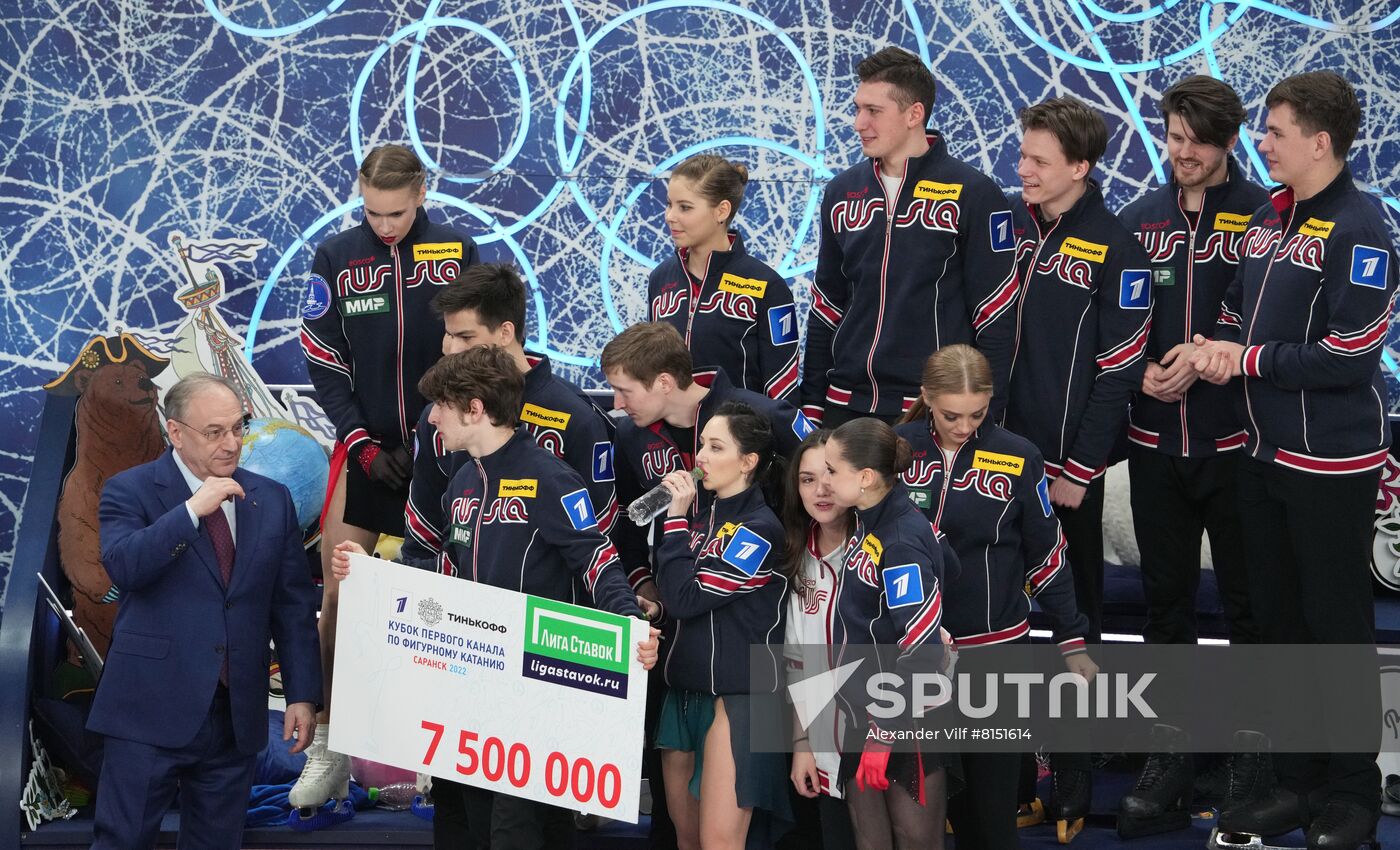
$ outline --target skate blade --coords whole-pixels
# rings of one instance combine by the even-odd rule
[[[355,810],[351,800],[343,799],[334,805],[315,808],[303,807],[293,809],[288,815],[287,826],[296,831],[314,831],[336,825],[352,819],[355,815]]]
[[[425,799],[422,795],[418,795],[414,799],[410,807],[410,811],[414,816],[431,823],[434,819],[435,811],[435,805],[429,800]]]
[[[1017,816],[1017,828],[1021,829],[1041,824],[1046,820],[1045,804],[1037,797],[1033,802],[1019,806]]]
[[[1126,816],[1120,813],[1117,818],[1117,832],[1121,839],[1135,839],[1189,828],[1191,824],[1190,812],[1183,810],[1173,810],[1154,817],[1139,818]]]
[[[1068,844],[1083,830],[1084,824],[1084,818],[1077,818],[1073,820],[1057,820],[1057,836],[1059,844]]]
[[[1256,834],[1221,831],[1218,827],[1212,829],[1207,846],[1211,850],[1304,850],[1304,848],[1293,847],[1284,845],[1274,845],[1266,843],[1262,836]]]

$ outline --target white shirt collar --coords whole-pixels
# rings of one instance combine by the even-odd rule
[[[202,480],[195,476],[183,460],[178,450],[172,447],[172,455],[178,468],[190,489],[192,495],[199,490],[203,484]]]

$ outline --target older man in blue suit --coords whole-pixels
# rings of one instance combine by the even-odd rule
[[[296,736],[295,753],[312,742],[317,705],[322,701],[315,600],[293,504],[285,486],[237,467],[246,419],[237,389],[222,378],[200,374],[185,377],[167,392],[165,406],[172,449],[159,459],[111,477],[103,491],[99,513],[102,560],[122,598],[111,648],[90,715],[89,729],[107,736],[97,804],[93,848],[131,850],[150,848],[178,787],[181,810],[180,848],[239,849],[255,758],[266,743],[269,638],[277,645],[287,703],[283,740]]]

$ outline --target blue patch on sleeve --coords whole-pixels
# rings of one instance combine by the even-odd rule
[[[1048,489],[1049,487],[1048,478],[1043,477],[1037,486],[1037,492],[1045,518],[1051,517],[1053,511]]]
[[[614,445],[611,441],[596,442],[593,447],[592,464],[592,481],[597,482],[611,482],[615,480],[614,463]]]
[[[1125,309],[1143,310],[1150,308],[1151,287],[1152,275],[1151,270],[1125,270],[1121,273],[1120,282],[1120,308]]]
[[[893,609],[923,603],[925,596],[922,584],[922,574],[918,564],[908,564],[885,568],[882,573],[882,580],[888,608]]]
[[[767,310],[771,339],[776,345],[794,343],[798,340],[797,319],[795,307],[791,304],[774,307]]]
[[[587,489],[582,488],[562,496],[560,501],[571,523],[576,530],[586,530],[597,526],[596,516]]]
[[[1353,249],[1350,271],[1350,282],[1355,285],[1379,289],[1385,289],[1388,273],[1389,254],[1385,250],[1364,245],[1355,245]]]
[[[721,556],[722,561],[734,567],[747,576],[754,576],[773,547],[770,542],[746,527],[741,526],[733,535]]]
[[[321,318],[331,309],[331,294],[330,289],[325,279],[319,275],[313,275],[308,279],[306,296],[302,306],[302,318],[308,320],[315,320]]]
[[[990,246],[993,251],[1000,252],[1011,250],[1015,247],[1015,237],[1013,226],[1012,212],[1008,210],[994,212],[989,215]]]
[[[795,415],[792,422],[792,429],[799,440],[804,439],[813,431],[816,430],[816,425],[799,410]]]

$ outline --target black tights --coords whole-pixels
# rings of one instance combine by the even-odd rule
[[[853,780],[847,784],[848,805],[859,850],[941,850],[944,844],[946,813],[946,771],[941,768],[924,777],[926,805],[921,806],[908,790],[895,781],[884,791],[858,790]]]

